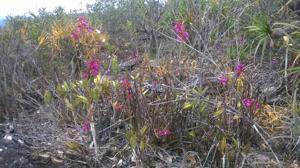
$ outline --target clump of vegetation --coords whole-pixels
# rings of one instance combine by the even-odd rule
[[[28,126],[23,128],[26,141],[32,141],[33,156],[43,159],[47,153],[47,158],[60,164],[84,165],[92,167],[129,167],[134,165],[144,167],[162,167],[170,165],[174,167],[298,167],[300,152],[299,142],[300,82],[300,61],[299,40],[300,28],[298,12],[294,11],[299,3],[289,9],[292,1],[244,0],[237,1],[227,0],[222,1],[210,0],[205,1],[183,0],[166,1],[132,0],[124,1],[98,1],[90,7],[87,13],[65,13],[61,7],[50,13],[41,10],[39,15],[12,17],[8,18],[7,25],[0,30],[1,68],[1,87],[5,91],[3,97],[17,99],[18,112],[14,114],[17,123]],[[46,131],[30,127],[27,118],[34,119],[36,123],[52,123],[47,126],[53,128]],[[42,139],[38,135],[34,141],[31,136],[38,133],[58,138]],[[6,117],[13,118],[11,113],[5,107]]]

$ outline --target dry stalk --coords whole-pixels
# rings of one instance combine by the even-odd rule
[[[91,127],[91,131],[92,133],[93,143],[96,156],[98,154],[98,150],[96,138],[96,131],[94,123],[94,119],[92,117]]]
[[[276,161],[279,166],[279,167],[283,167],[282,166],[277,156],[274,152],[272,148],[268,142],[260,132],[254,123],[252,126],[254,129],[259,135],[265,143],[269,148],[273,155],[276,160]]]

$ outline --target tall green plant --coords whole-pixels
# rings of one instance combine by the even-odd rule
[[[254,55],[256,55],[260,47],[261,47],[261,62],[262,64],[265,52],[268,42],[271,43],[272,43],[272,41],[271,37],[272,31],[271,27],[269,23],[268,17],[265,15],[260,15],[258,16],[253,18],[252,25],[246,27],[247,31],[253,35],[254,39],[253,38],[253,43],[257,43],[255,49]]]

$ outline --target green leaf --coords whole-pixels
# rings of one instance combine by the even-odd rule
[[[89,80],[83,80],[82,83],[82,87],[87,90],[89,89]]]
[[[114,46],[112,44],[106,43],[104,44],[104,48],[110,51],[111,52],[114,48]]]
[[[185,110],[190,109],[193,107],[193,102],[185,102],[183,106],[184,111]]]
[[[237,140],[234,138],[232,138],[233,142],[235,148],[238,149],[239,148],[239,144],[238,140]]]
[[[214,113],[214,117],[216,117],[220,116],[223,112],[223,110],[219,110],[215,112]]]
[[[49,104],[52,100],[52,95],[50,91],[46,90],[44,93],[43,98],[44,96],[44,102],[45,104]]]
[[[81,100],[77,97],[76,99],[72,101],[73,107],[76,108],[81,104]]]
[[[103,69],[107,70],[109,68],[109,64],[107,63],[103,63],[102,66]]]
[[[199,88],[194,88],[192,91],[197,94],[200,95],[201,95],[205,94],[208,88],[201,88],[197,87]]]
[[[127,134],[127,139],[131,148],[134,149],[136,148],[137,144],[137,138],[136,134],[132,131],[129,131]]]
[[[70,89],[68,83],[66,83],[65,80],[62,86],[62,89],[64,89],[64,91],[68,92]]]
[[[71,82],[70,86],[72,89],[76,89],[76,84],[72,83]]]
[[[113,57],[112,60],[112,72],[114,75],[118,74],[119,70],[119,65],[118,61],[116,57]]]
[[[227,150],[227,146],[226,137],[223,137],[220,144],[220,149],[223,154],[225,154]]]
[[[199,106],[200,110],[200,112],[204,112],[205,108],[207,107],[207,103],[203,101],[202,101]]]
[[[137,138],[135,134],[132,136],[131,135],[130,142],[129,140],[130,146],[133,148],[131,149],[135,149],[137,145]]]
[[[300,72],[300,67],[295,67],[287,69],[287,71],[294,72]]]
[[[141,142],[140,143],[140,150],[143,151],[144,151],[145,147],[145,143],[143,141]]]
[[[100,90],[97,88],[95,88],[91,90],[91,96],[93,99],[93,101],[95,101],[99,100],[100,94]]]
[[[87,98],[83,96],[77,96],[77,99],[81,102],[85,104],[88,104],[89,102]]]
[[[73,110],[74,109],[72,104],[71,104],[67,98],[64,99],[64,100],[66,107],[70,109],[71,110]]]
[[[63,87],[59,85],[56,87],[56,90],[57,94],[61,97],[65,97],[66,93],[65,89],[61,88]]]
[[[148,127],[147,126],[143,126],[140,131],[141,136],[143,137],[147,132],[146,132]]]
[[[195,131],[190,131],[189,134],[190,136],[195,137],[196,137],[196,135]]]

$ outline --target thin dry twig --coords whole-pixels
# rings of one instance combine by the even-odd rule
[[[273,150],[271,146],[268,142],[260,132],[254,123],[252,126],[257,133],[258,133],[265,143],[269,148],[273,155],[276,160],[276,161],[279,166],[279,167],[283,167],[282,166],[277,156]]]

